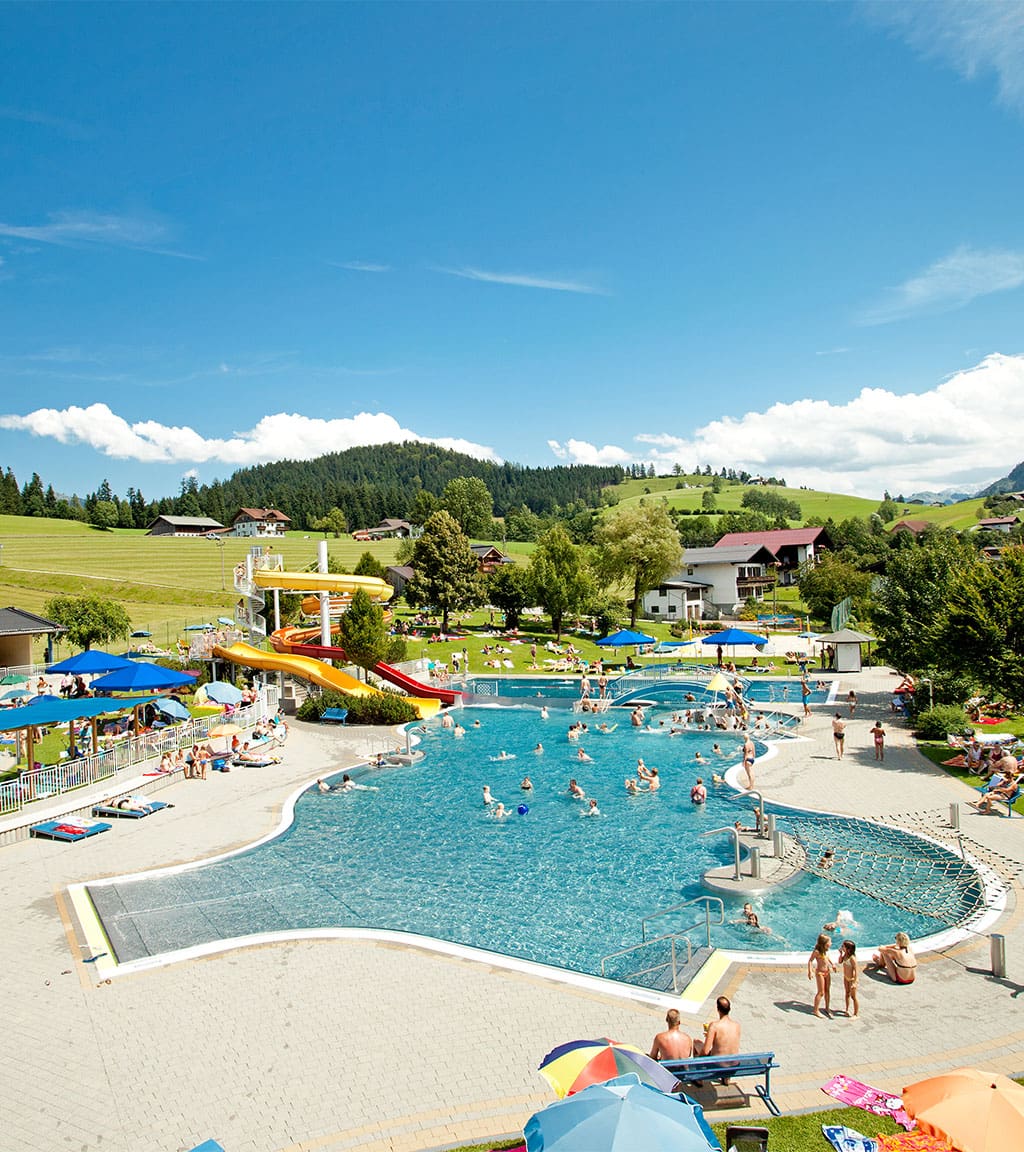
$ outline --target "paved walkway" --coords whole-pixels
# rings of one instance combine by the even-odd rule
[[[8,970],[0,1001],[4,1025],[0,1065],[6,1088],[2,1145],[6,1152],[101,1149],[105,1152],[178,1152],[214,1135],[229,1152],[409,1152],[513,1133],[552,1097],[534,1069],[548,1048],[572,1036],[610,1035],[646,1046],[663,1018],[663,1009],[413,948],[369,941],[310,940],[248,948],[100,983],[80,950],[64,892],[70,883],[213,854],[251,840],[275,826],[284,796],[320,771],[361,760],[374,736],[294,725],[283,765],[179,782],[160,793],[175,808],[75,845],[30,840],[0,848],[0,905]],[[747,1050],[774,1049],[782,1066],[772,1083],[784,1110],[824,1106],[819,1084],[839,1070],[891,1090],[939,1069],[974,1063],[1016,1075],[1024,1072],[1024,1025],[1016,1003],[1024,984],[989,977],[987,940],[924,959],[917,984],[902,989],[865,975],[860,1020],[815,1020],[809,1013],[809,986],[802,968],[732,966],[716,991],[732,995]],[[848,730],[848,754],[841,767],[833,757],[828,711],[820,707],[805,727],[812,740],[788,743],[757,772],[767,796],[854,814],[943,810],[970,791],[922,760],[899,725],[888,725],[888,674],[873,670],[854,679],[862,704]],[[1009,857],[1024,859],[1024,822],[964,814],[964,832]],[[1013,908],[998,927],[1007,937],[1010,975],[1024,976],[1024,922]],[[891,735],[884,765],[873,762],[867,729],[881,715]],[[693,1030],[709,1014],[707,1006],[687,1022]]]

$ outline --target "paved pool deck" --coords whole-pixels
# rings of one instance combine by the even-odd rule
[[[609,1035],[646,1047],[664,1019],[664,1003],[634,1003],[603,992],[392,942],[347,939],[294,941],[249,947],[101,982],[70,909],[67,885],[217,854],[264,835],[277,825],[285,797],[319,773],[358,762],[389,734],[293,725],[283,764],[174,783],[159,794],[176,807],[75,845],[34,840],[0,846],[0,911],[7,970],[1,994],[0,1071],[6,1086],[1,1144],[6,1152],[180,1152],[213,1135],[231,1152],[416,1152],[515,1133],[552,1095],[534,1069],[541,1056],[559,1042],[578,1036]],[[826,1106],[820,1084],[839,1071],[892,1091],[934,1072],[966,1064],[1024,1074],[1024,924],[1016,885],[997,930],[1007,936],[1008,979],[993,979],[984,936],[922,959],[917,983],[900,989],[869,974],[862,978],[862,1017],[814,1019],[805,968],[732,964],[685,1024],[697,1032],[718,993],[731,995],[747,1051],[775,1050],[781,1067],[772,1079],[776,1099],[785,1111]],[[891,674],[872,670],[842,680],[856,687],[860,701],[842,765],[833,756],[829,709],[819,705],[803,727],[807,740],[789,741],[758,767],[758,784],[770,799],[858,815],[919,812],[934,820],[972,793],[921,758],[902,722],[890,723]],[[1008,859],[1024,860],[1024,820],[980,816],[964,808],[965,835]],[[868,730],[879,716],[889,732],[885,763],[875,763]],[[763,1116],[763,1108],[730,1108],[712,1116]]]

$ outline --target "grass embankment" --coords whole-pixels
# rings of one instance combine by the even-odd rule
[[[769,1130],[769,1146],[772,1152],[807,1152],[811,1149],[828,1148],[822,1133],[822,1125],[845,1125],[866,1136],[893,1135],[904,1130],[893,1121],[856,1108],[839,1108],[824,1111],[770,1118],[753,1122],[734,1121],[711,1124],[721,1144],[725,1148],[725,1133],[729,1123],[755,1123]],[[459,1148],[454,1152],[486,1152],[509,1149],[522,1144],[522,1138],[471,1145]]]

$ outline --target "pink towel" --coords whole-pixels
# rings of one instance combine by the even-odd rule
[[[860,1108],[874,1114],[889,1117],[909,1131],[915,1127],[915,1121],[910,1118],[903,1108],[901,1096],[878,1090],[858,1081],[840,1075],[834,1077],[822,1087],[822,1091],[847,1105]]]

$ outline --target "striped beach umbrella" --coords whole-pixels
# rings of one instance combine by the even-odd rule
[[[619,1076],[632,1073],[638,1075],[641,1081],[665,1092],[671,1092],[676,1085],[676,1078],[638,1048],[606,1038],[577,1040],[560,1045],[547,1054],[539,1065],[539,1071],[549,1082],[560,1098],[572,1095],[590,1085],[607,1081]]]

